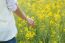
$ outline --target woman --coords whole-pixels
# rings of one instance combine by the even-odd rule
[[[0,43],[16,43],[16,38],[15,37],[17,33],[17,28],[16,27],[14,18],[12,13],[14,12],[16,15],[24,19],[25,20],[27,20],[29,25],[33,26],[34,25],[34,21],[31,19],[26,17],[25,13],[22,12],[22,14],[18,7],[17,2],[17,0],[0,0]]]

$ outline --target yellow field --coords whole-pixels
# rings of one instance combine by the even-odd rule
[[[15,17],[17,18],[16,21],[16,22],[18,29],[19,33],[18,31],[18,38],[17,36],[18,43],[65,43],[65,0],[18,0],[18,4],[19,4],[21,10],[22,10],[26,13],[27,17],[32,17],[30,18],[34,19],[36,27],[35,25],[35,28],[31,28],[31,25],[30,28],[27,24],[27,21],[25,21],[19,18],[20,17]]]

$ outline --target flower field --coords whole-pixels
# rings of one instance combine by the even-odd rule
[[[18,29],[18,33],[17,38],[18,43],[65,43],[65,0],[18,0],[18,2],[20,9],[24,11],[26,13],[27,17],[31,17],[35,22],[35,26],[33,29],[32,27],[27,25],[27,21],[20,19],[22,18],[16,17],[16,24]]]

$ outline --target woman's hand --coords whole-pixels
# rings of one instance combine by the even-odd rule
[[[28,25],[32,27],[34,27],[35,23],[34,25],[34,20],[30,18],[27,18]]]

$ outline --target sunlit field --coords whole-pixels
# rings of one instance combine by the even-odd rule
[[[16,24],[18,29],[17,42],[20,43],[65,43],[65,0],[18,0],[18,1],[19,6],[22,12],[23,10],[26,14],[28,18],[29,17],[32,18],[35,22],[35,27],[33,28],[30,26],[28,26],[27,21],[20,19],[22,18],[16,17]]]

